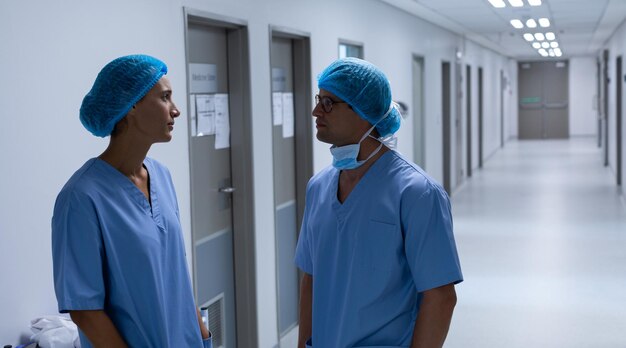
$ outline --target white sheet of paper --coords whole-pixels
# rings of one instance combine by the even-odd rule
[[[215,95],[201,94],[196,95],[197,121],[197,132],[198,136],[215,134],[215,122],[216,124],[215,115]]]
[[[284,124],[283,123],[283,109],[282,96],[282,92],[273,92],[272,95],[272,103],[273,125],[275,126]]]
[[[215,149],[222,149],[230,147],[230,124],[229,117],[228,94],[215,94],[215,116],[216,114],[215,123],[216,134],[215,145]]]
[[[282,111],[283,119],[283,138],[294,137],[294,110],[293,97],[293,93],[289,92],[282,94],[282,99],[283,113]]]
[[[191,136],[197,136],[197,119],[196,106],[196,102],[195,95],[191,94],[189,97],[190,113],[190,118]]]

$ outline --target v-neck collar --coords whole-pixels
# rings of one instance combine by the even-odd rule
[[[126,176],[107,162],[99,158],[95,158],[96,163],[100,163],[100,166],[110,173],[115,180],[129,195],[148,215],[152,217],[159,226],[163,227],[158,200],[158,195],[156,189],[154,176],[156,172],[153,167],[151,161],[145,159],[142,163],[148,172],[148,176],[150,196],[149,200],[141,190]]]
[[[389,150],[379,157],[364,174],[346,198],[343,203],[340,202],[338,197],[340,170],[334,169],[332,181],[330,188],[333,198],[333,208],[337,211],[347,210],[358,201],[370,185],[369,181],[373,180],[382,169],[387,167],[387,165],[395,155],[393,150]]]

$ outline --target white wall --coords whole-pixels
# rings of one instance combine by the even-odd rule
[[[597,70],[595,57],[574,57],[569,60],[569,128],[570,136],[591,136],[597,134],[597,114],[595,97],[597,93]]]
[[[55,197],[70,175],[89,158],[97,155],[106,147],[107,139],[95,139],[79,125],[78,112],[81,101],[101,67],[115,57],[139,52],[154,55],[167,62],[175,99],[182,111],[172,143],[155,145],[149,154],[167,165],[171,170],[178,195],[189,261],[191,256],[189,169],[186,121],[183,6],[245,20],[249,24],[254,162],[254,181],[257,277],[259,347],[273,347],[277,342],[272,161],[271,117],[268,25],[279,25],[311,33],[313,78],[337,56],[338,38],[364,42],[365,58],[380,66],[389,75],[395,99],[412,104],[411,62],[413,53],[425,57],[426,169],[439,181],[442,177],[441,61],[449,61],[454,68],[455,50],[462,41],[460,37],[375,0],[359,0],[304,2],[277,0],[261,2],[245,0],[235,2],[224,0],[115,0],[104,2],[68,0],[60,4],[41,0],[36,2],[0,1],[0,40],[4,47],[0,52],[0,64],[5,67],[0,92],[4,133],[0,139],[0,208],[0,272],[3,286],[0,291],[0,344],[16,343],[22,335],[29,335],[29,321],[38,316],[57,313],[53,288],[50,246],[50,221]],[[472,65],[472,77],[476,82],[478,65],[484,69],[484,153],[486,158],[499,148],[499,71],[515,76],[507,59],[468,41],[464,59]],[[408,118],[399,132],[399,150],[412,158],[412,120]],[[328,145],[315,141],[314,167],[317,172],[330,163]],[[474,82],[473,98],[477,98],[477,86]],[[477,108],[477,99],[471,104]]]
[[[615,175],[616,173],[617,154],[616,147],[616,89],[617,83],[622,84],[622,101],[625,102],[624,95],[626,89],[624,85],[624,77],[616,78],[616,61],[617,57],[622,56],[622,74],[626,74],[626,70],[624,66],[626,59],[626,22],[624,22],[615,32],[607,42],[604,48],[609,50],[608,73],[610,81],[608,88],[608,95],[609,105],[608,112],[609,166]],[[624,175],[624,169],[626,169],[626,142],[622,136],[622,180],[623,186],[626,175]],[[622,107],[622,135],[626,135],[626,108],[623,104]]]

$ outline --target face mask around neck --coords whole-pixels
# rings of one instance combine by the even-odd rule
[[[373,157],[381,150],[383,143],[381,142],[379,146],[365,159],[361,161],[357,160],[360,149],[360,145],[368,136],[378,141],[380,140],[370,135],[378,123],[385,119],[390,113],[393,107],[393,103],[384,116],[365,133],[359,141],[358,143],[338,147],[334,145],[329,149],[333,157],[333,166],[340,170],[346,170],[358,168]]]

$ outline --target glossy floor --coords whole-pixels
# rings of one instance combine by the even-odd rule
[[[511,141],[486,162],[484,166],[454,194],[452,199],[456,238],[465,280],[457,286],[458,303],[445,347],[612,347],[626,347],[626,208],[615,184],[614,176],[610,169],[602,165],[602,156],[592,137],[563,141]]]

